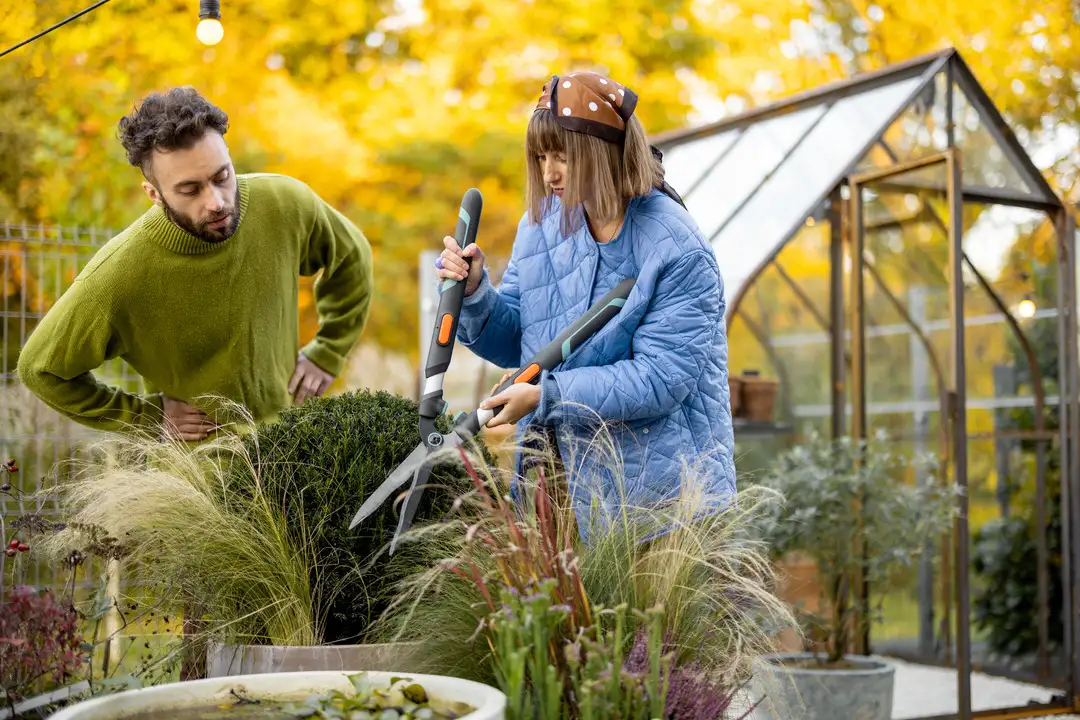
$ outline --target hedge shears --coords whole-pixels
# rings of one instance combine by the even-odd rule
[[[389,550],[392,555],[404,534],[411,526],[433,466],[433,456],[439,451],[460,446],[477,434],[501,410],[502,406],[459,413],[450,432],[442,435],[435,426],[435,420],[446,408],[442,397],[443,377],[449,364],[465,282],[446,280],[444,284],[425,373],[427,378],[420,406],[420,443],[365,501],[350,523],[350,530],[368,517],[411,477],[412,483],[404,502]],[[567,358],[583,343],[611,320],[620,311],[636,282],[633,277],[622,281],[589,308],[585,313],[496,388],[490,397],[496,396],[514,383],[538,383],[543,370],[551,370]],[[475,239],[475,219],[479,214],[479,192],[470,189],[462,203],[462,215],[472,219],[472,224],[466,221],[465,232],[454,236],[463,248]],[[475,192],[475,205],[467,206],[470,194]],[[463,226],[459,218],[459,232]]]

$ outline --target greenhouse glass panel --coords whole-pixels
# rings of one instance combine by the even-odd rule
[[[962,174],[964,185],[971,188],[1007,189],[1027,195],[1032,194],[1032,189],[1024,180],[1019,171],[1012,163],[993,133],[988,128],[989,122],[969,100],[959,86],[954,86],[955,142],[963,153]]]
[[[724,157],[708,174],[698,187],[684,196],[687,207],[706,238],[710,238],[738,206],[742,204],[778,166],[825,111],[826,107],[816,106],[797,112],[763,121],[748,128]],[[671,177],[670,182],[676,187],[689,187],[692,182]]]
[[[704,178],[723,155],[735,142],[742,133],[742,130],[730,130],[690,141],[663,151],[663,163],[666,179],[685,199]]]
[[[858,159],[886,124],[907,102],[922,80],[917,76],[896,83],[844,98],[827,108],[827,112],[804,139],[729,222],[724,224],[712,242],[724,279],[726,296],[731,298],[754,269],[775,251],[806,219],[842,176]]]
[[[939,72],[931,83],[921,90],[904,111],[882,135],[880,139],[860,162],[856,171],[864,172],[928,156],[946,150],[948,146],[946,80],[944,72]]]

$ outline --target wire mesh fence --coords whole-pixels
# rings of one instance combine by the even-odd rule
[[[59,502],[55,491],[56,483],[72,468],[90,442],[103,442],[107,438],[56,413],[21,384],[17,371],[19,353],[34,329],[93,256],[114,234],[111,229],[4,223],[0,223],[0,275],[3,291],[0,301],[0,315],[3,319],[3,351],[0,357],[0,458],[15,460],[18,472],[10,475],[11,490],[0,494],[0,521],[3,525],[5,543],[26,523],[27,516],[36,515],[46,521],[59,521]],[[16,580],[41,588],[71,587],[67,570],[33,562],[20,568],[21,557],[9,564],[6,584]],[[94,373],[104,382],[135,390],[140,382],[136,373],[120,359],[109,361]],[[82,567],[75,586],[87,590],[95,586],[101,567]]]

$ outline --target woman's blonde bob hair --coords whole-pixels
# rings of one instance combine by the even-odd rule
[[[636,116],[630,116],[622,146],[591,135],[567,130],[557,124],[550,111],[538,108],[532,116],[526,132],[527,198],[531,223],[539,224],[552,208],[555,197],[545,183],[539,156],[556,153],[564,154],[567,168],[562,199],[562,231],[568,235],[577,231],[583,218],[583,202],[588,201],[597,220],[604,220],[616,217],[627,199],[644,195],[663,184],[664,168],[652,153],[644,128]]]

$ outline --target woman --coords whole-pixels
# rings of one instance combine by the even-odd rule
[[[621,280],[636,276],[638,280],[619,315],[555,369],[543,373],[537,384],[517,384],[485,402],[484,407],[504,406],[487,427],[517,422],[519,435],[531,427],[553,431],[563,460],[580,532],[587,537],[592,500],[599,494],[606,514],[626,504],[639,507],[677,497],[684,467],[691,464],[705,481],[704,491],[725,507],[736,498],[722,279],[712,252],[691,216],[663,180],[663,169],[634,113],[637,97],[632,90],[609,78],[592,72],[575,72],[546,83],[526,134],[528,209],[523,217],[499,289],[491,285],[481,249],[474,243],[461,250],[450,236],[436,264],[438,278],[467,281],[457,339],[475,353],[500,367],[519,367]],[[588,448],[602,421],[623,465],[619,473]]]

